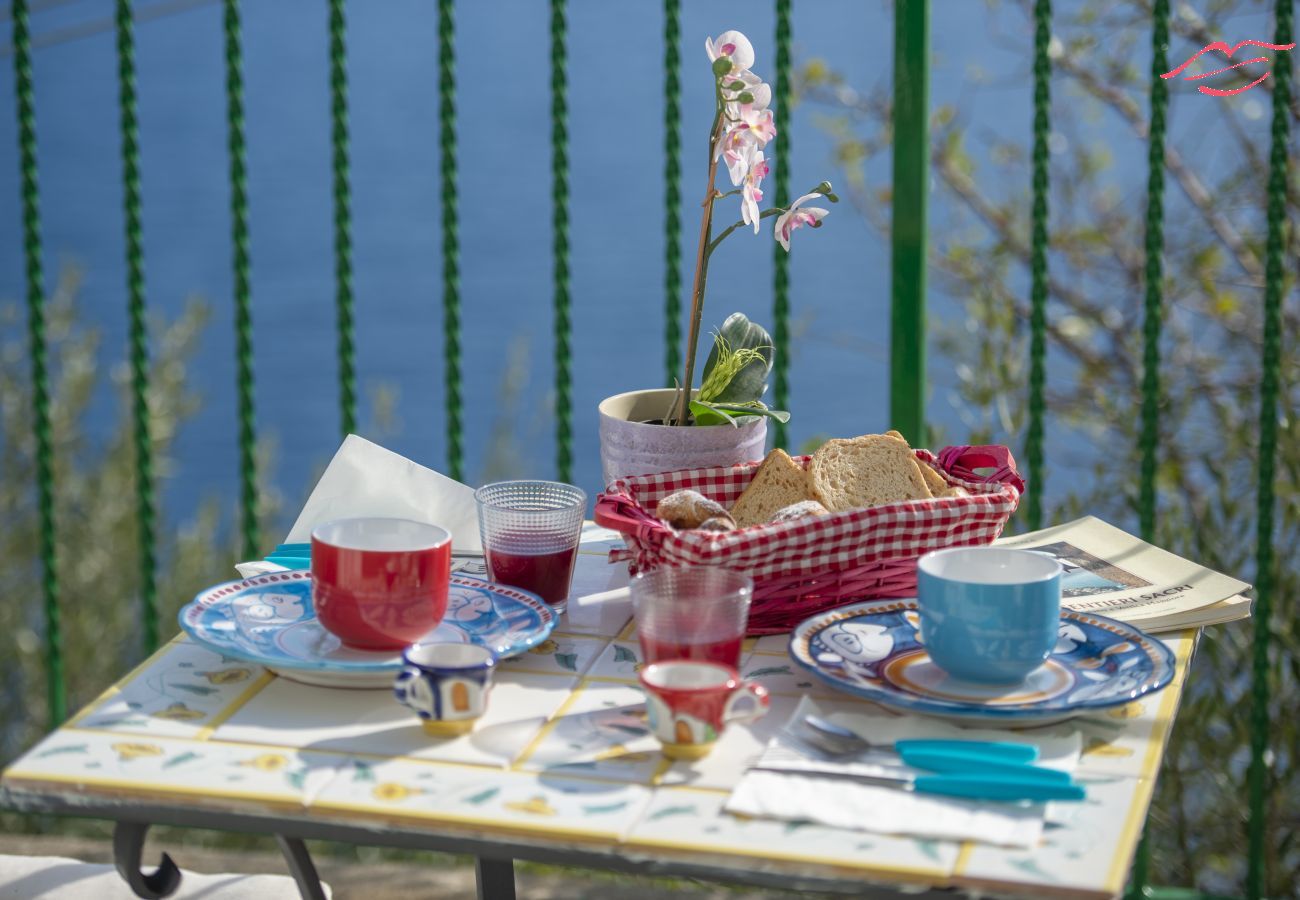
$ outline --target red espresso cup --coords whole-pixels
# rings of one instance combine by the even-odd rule
[[[322,626],[349,647],[365,650],[396,650],[415,642],[442,622],[447,607],[451,556],[451,534],[443,528],[429,524],[395,518],[350,518],[324,523],[313,530],[311,538],[312,597],[316,615]]]

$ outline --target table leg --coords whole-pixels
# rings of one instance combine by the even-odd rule
[[[151,874],[145,875],[140,868],[145,836],[149,827],[146,823],[119,822],[115,825],[113,841],[115,868],[137,897],[155,900],[171,895],[179,886],[181,879],[180,871],[168,854],[163,853],[158,868]]]
[[[303,900],[326,900],[326,896],[313,862],[307,849],[301,839],[276,834],[275,838],[297,885]]]
[[[512,858],[500,859],[476,857],[477,900],[515,900],[514,864]]]

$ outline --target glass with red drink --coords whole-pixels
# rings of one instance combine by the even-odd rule
[[[659,568],[639,574],[631,580],[631,597],[644,663],[678,659],[710,661],[739,669],[741,649],[753,593],[753,581],[749,576],[719,567]]]
[[[493,581],[535,593],[557,612],[562,612],[567,603],[586,507],[586,493],[574,486],[550,481],[506,481],[485,485],[476,491],[480,531],[489,578]]]

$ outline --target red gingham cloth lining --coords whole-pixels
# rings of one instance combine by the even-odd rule
[[[624,533],[629,549],[612,551],[611,559],[631,559],[633,572],[668,565],[723,565],[761,579],[825,576],[869,565],[913,560],[929,550],[951,546],[988,544],[997,538],[1018,504],[1023,484],[1005,447],[946,448],[943,463],[967,477],[961,479],[941,466],[928,450],[914,450],[919,463],[932,466],[950,484],[964,486],[970,495],[891,503],[873,507],[724,532],[676,531],[652,516],[660,499],[676,491],[690,488],[730,508],[748,484],[760,463],[681,471],[625,478],[613,483],[597,498],[596,522]],[[972,480],[973,469],[988,466],[998,469],[988,480]],[[806,467],[809,457],[796,457]]]

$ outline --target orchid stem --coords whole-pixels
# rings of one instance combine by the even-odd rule
[[[683,426],[687,424],[691,386],[693,379],[696,349],[703,309],[704,290],[708,260],[707,253],[710,243],[716,179],[717,165],[715,149],[723,131],[722,112],[723,107],[720,88],[715,88],[717,109],[709,143],[709,159],[708,174],[692,290],[691,316],[685,358],[685,371],[680,387],[673,424]]]
[[[736,222],[727,228],[709,243],[706,252],[706,257],[711,256],[714,251],[722,241],[738,228],[747,224],[742,220]],[[786,209],[778,208],[771,208],[761,212],[759,218],[763,219],[786,212]]]

